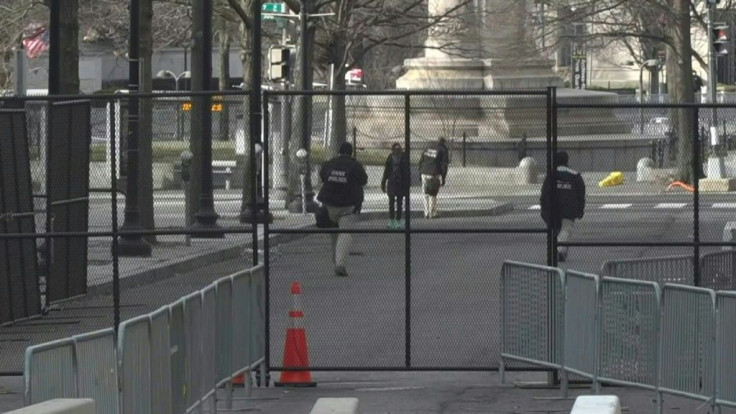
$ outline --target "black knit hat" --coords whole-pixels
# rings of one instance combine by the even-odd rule
[[[346,142],[342,143],[339,149],[338,154],[343,155],[352,155],[353,151],[353,147],[350,143]]]

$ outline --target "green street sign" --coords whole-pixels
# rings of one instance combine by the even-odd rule
[[[287,8],[285,3],[264,3],[261,8],[262,12],[271,13],[287,13]]]

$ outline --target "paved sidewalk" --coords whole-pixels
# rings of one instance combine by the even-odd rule
[[[583,385],[575,386],[570,391],[568,399],[562,399],[559,388],[545,386],[546,374],[536,373],[508,373],[506,384],[500,384],[498,373],[418,372],[326,372],[312,374],[318,384],[316,388],[254,388],[252,396],[247,396],[246,389],[236,389],[232,409],[242,412],[257,412],[267,414],[308,414],[318,398],[359,398],[360,414],[420,414],[469,414],[473,413],[506,414],[556,414],[569,413],[577,396],[592,394],[590,387]],[[654,414],[656,393],[649,391],[618,387],[603,387],[602,395],[617,395],[621,400],[624,414]],[[22,378],[0,377],[0,412],[23,407]],[[707,413],[708,409],[700,402],[672,396],[664,396],[664,413]],[[225,412],[225,390],[218,390],[218,412]],[[733,410],[724,409],[723,413],[733,413]],[[204,412],[209,412],[207,403]]]

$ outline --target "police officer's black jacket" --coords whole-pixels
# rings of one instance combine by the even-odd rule
[[[367,175],[362,165],[358,162],[347,155],[341,155],[330,160],[323,165],[320,171],[320,178],[323,183],[322,187],[319,192],[317,199],[324,204],[336,207],[343,207],[354,206],[362,203],[364,196],[363,187],[367,182]]]
[[[419,170],[421,174],[428,175],[441,175],[443,179],[446,177],[448,169],[448,164],[449,160],[448,155],[448,151],[446,146],[438,143],[433,143],[423,152],[419,161]]]
[[[558,166],[556,173],[556,191],[555,196],[556,226],[563,218],[573,220],[582,218],[584,214],[585,204],[585,185],[580,173],[566,166]],[[552,214],[552,209],[550,205],[550,197],[553,186],[551,185],[552,177],[548,175],[544,181],[540,200],[542,217],[548,224]]]

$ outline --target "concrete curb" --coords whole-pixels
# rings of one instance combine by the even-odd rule
[[[120,278],[120,288],[124,289],[142,285],[152,284],[175,277],[179,274],[194,271],[217,262],[225,261],[245,256],[247,252],[252,246],[253,242],[249,241],[222,249],[208,252],[200,255],[192,255],[167,262],[153,265],[149,268],[139,273],[135,273]],[[113,289],[112,281],[107,281],[97,285],[87,287],[87,295],[99,295],[112,294]],[[304,236],[300,234],[275,234],[270,236],[270,242],[272,246],[291,241]],[[259,242],[264,241],[261,236]]]
[[[243,243],[212,251],[199,255],[192,255],[167,262],[155,264],[140,273],[131,274],[120,279],[120,285],[121,289],[131,288],[136,286],[151,284],[175,277],[179,274],[194,271],[217,262],[225,261],[245,256],[248,250],[252,248],[251,240]],[[491,207],[480,209],[454,210],[440,210],[439,218],[483,217],[500,215],[514,210],[514,203],[494,203]],[[269,234],[270,246],[286,243],[306,236],[306,234]],[[99,295],[112,294],[112,281],[107,281],[97,285],[88,286],[86,295]],[[361,212],[360,216],[361,220],[388,219],[388,212],[383,210]],[[305,216],[309,219],[308,223],[296,228],[305,229],[313,228],[312,215]],[[415,210],[411,212],[411,217],[418,219],[423,218],[423,212]],[[259,240],[259,246],[262,246],[263,236]]]

